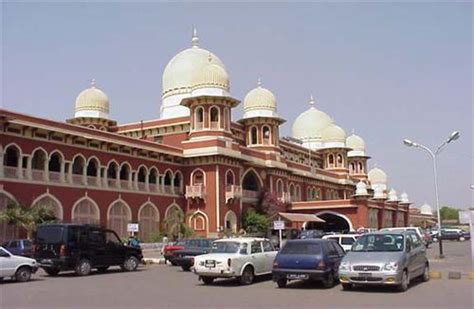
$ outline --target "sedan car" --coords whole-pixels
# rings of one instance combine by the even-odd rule
[[[426,248],[418,234],[412,231],[388,231],[384,232],[370,233],[362,235],[353,246],[352,250],[343,259],[339,267],[339,276],[342,287],[346,290],[352,288],[354,284],[361,285],[385,285],[396,286],[400,291],[404,291],[408,288],[410,281],[420,276],[424,282],[429,280],[429,264],[426,255]]]
[[[272,277],[280,289],[286,287],[288,281],[295,280],[312,280],[321,281],[326,288],[333,287],[338,277],[338,268],[341,261],[345,254],[344,249],[336,242],[332,240],[316,239],[309,239],[307,240],[289,240],[278,254],[273,264]]]
[[[7,277],[13,278],[17,281],[22,282],[29,281],[32,273],[34,273],[38,270],[38,266],[37,262],[33,259],[25,257],[14,255],[7,250],[0,246],[0,281]]]
[[[211,284],[217,278],[238,278],[241,284],[246,285],[251,284],[256,276],[272,273],[273,262],[277,253],[269,240],[262,238],[244,237],[242,238],[233,238],[217,240],[213,242],[211,253],[198,256],[194,259],[194,272],[206,285]]]
[[[211,250],[212,243],[215,239],[194,239],[186,242],[184,249],[179,250],[175,250],[173,254],[174,254],[173,261],[176,265],[180,266],[185,271],[189,271],[194,264],[195,257],[201,255],[209,253]]]

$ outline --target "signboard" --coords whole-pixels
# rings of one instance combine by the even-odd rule
[[[474,210],[465,210],[463,211],[459,211],[459,223],[462,224],[470,224],[474,223]]]
[[[139,230],[139,224],[135,223],[129,223],[127,226],[127,231],[130,232],[138,232]]]
[[[273,221],[273,227],[274,225],[273,229],[276,230],[284,230],[285,228],[285,222],[280,220],[278,221]]]

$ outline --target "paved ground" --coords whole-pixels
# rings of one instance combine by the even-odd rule
[[[183,272],[178,268],[167,265],[144,266],[139,271],[131,273],[123,273],[117,270],[112,270],[106,274],[96,274],[86,277],[77,277],[70,273],[66,273],[56,278],[47,277],[42,271],[36,274],[33,281],[26,283],[6,282],[0,286],[0,308],[20,308],[87,307],[102,308],[106,307],[135,308],[297,308],[324,308],[328,307],[375,308],[474,308],[473,290],[474,282],[466,279],[458,280],[448,280],[445,275],[442,280],[432,280],[427,283],[414,283],[406,293],[398,293],[389,289],[379,288],[368,290],[342,291],[340,285],[328,290],[314,284],[296,283],[290,284],[288,289],[278,289],[269,277],[259,279],[257,283],[250,286],[239,286],[235,281],[229,280],[218,281],[212,286],[203,286],[194,274]],[[469,243],[450,243],[446,245],[447,260],[440,262],[433,262],[433,269],[443,271],[458,270],[458,266],[470,265],[470,253]],[[429,256],[435,256],[437,248],[429,250]]]

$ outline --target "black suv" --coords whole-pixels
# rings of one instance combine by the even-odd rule
[[[76,274],[82,276],[90,274],[92,268],[96,268],[100,272],[105,272],[109,266],[119,266],[126,271],[132,271],[136,270],[143,257],[141,249],[130,247],[123,244],[118,236],[114,231],[97,226],[73,224],[46,224],[38,226],[34,236],[33,247],[34,257],[46,273],[53,276],[64,270],[74,270]]]

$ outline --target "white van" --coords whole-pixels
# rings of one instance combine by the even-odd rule
[[[352,247],[352,245],[357,239],[357,238],[361,236],[357,234],[336,234],[332,235],[326,235],[321,238],[324,239],[334,240],[340,244],[346,252],[350,251]]]

